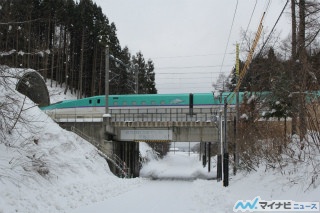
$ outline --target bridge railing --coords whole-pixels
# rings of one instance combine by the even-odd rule
[[[141,122],[148,121],[160,122],[175,121],[211,121],[218,112],[208,108],[200,108],[194,109],[191,113],[189,109],[177,108],[161,108],[159,109],[118,109],[110,110],[112,117],[112,121],[118,122],[119,121],[143,121]]]
[[[199,122],[201,121],[206,122],[214,121],[218,115],[221,109],[217,108],[193,108],[191,112],[189,108],[157,108],[159,109],[151,108],[145,108],[141,109],[109,109],[111,116],[111,122],[146,122],[144,121],[152,122],[161,122],[176,121]],[[47,112],[50,117],[59,122],[103,122],[103,112],[89,113],[82,113],[78,112],[77,114],[73,113],[67,114],[62,114],[51,111],[52,112]],[[232,108],[228,115],[234,114]]]

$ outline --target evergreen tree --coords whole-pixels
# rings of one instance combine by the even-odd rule
[[[155,79],[154,64],[151,59],[149,59],[146,65],[145,82],[144,86],[146,94],[157,94],[157,90],[155,84]]]
[[[103,14],[102,9],[90,0],[83,0],[76,2],[73,0],[4,0],[0,2],[1,9],[0,12],[0,40],[1,64],[8,65],[14,67],[25,67],[32,68],[38,71],[43,75],[45,80],[49,78],[56,81],[59,85],[65,84],[66,88],[65,93],[69,88],[72,93],[76,91],[80,91],[78,97],[104,94],[105,82],[105,52],[106,46],[109,46],[110,54],[115,58],[122,61],[125,66],[110,61],[110,94],[129,94],[134,92],[133,69],[127,67],[132,66],[137,62],[132,60],[128,47],[122,49],[118,39],[116,25],[109,22],[108,18]],[[139,69],[140,89],[143,93],[156,93],[154,82],[154,67],[151,61],[146,65],[141,52],[138,58]],[[150,77],[144,82],[146,75]]]

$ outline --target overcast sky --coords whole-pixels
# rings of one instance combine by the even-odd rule
[[[119,40],[122,47],[127,46],[133,55],[140,50],[146,60],[150,59],[155,63],[156,87],[159,93],[179,93],[212,92],[212,82],[215,82],[220,72],[229,75],[235,60],[235,43],[241,43],[241,29],[246,30],[255,4],[256,8],[249,28],[250,32],[256,32],[263,13],[266,9],[269,1],[265,0],[239,0],[228,46],[227,45],[228,39],[237,2],[236,0],[134,0],[93,0],[100,6],[110,21],[115,23]],[[264,28],[269,32],[272,28],[287,0],[272,0],[264,21]],[[291,26],[289,12],[290,4],[288,4],[286,12],[282,17],[276,29],[283,37],[287,36]],[[242,53],[240,59],[245,60],[246,54]]]

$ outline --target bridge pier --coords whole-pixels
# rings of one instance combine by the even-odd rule
[[[135,142],[119,141],[114,141],[113,144],[114,148],[114,152],[124,163],[125,161],[126,168],[123,169],[129,170],[128,172],[131,177],[139,177],[140,168],[139,157],[139,143]]]

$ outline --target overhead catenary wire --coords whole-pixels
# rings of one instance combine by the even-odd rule
[[[187,79],[192,80],[194,80],[195,78],[196,77],[186,77],[174,76],[170,76],[170,80],[189,80]],[[158,77],[157,76],[157,80],[168,80],[168,78],[169,77],[165,76],[160,77],[162,76]],[[202,77],[197,77],[196,79],[198,80],[200,79],[204,79],[208,80],[208,77],[204,77],[206,76]]]
[[[157,70],[172,69],[186,69],[201,68],[210,68],[219,67],[222,65],[205,65],[201,66],[202,65],[198,66],[189,66],[173,67],[162,67],[156,68]],[[232,65],[223,65],[226,66],[234,66]]]
[[[156,75],[193,75],[196,73],[192,72],[157,72]],[[199,71],[201,72],[197,72],[197,74],[212,74],[212,73],[216,74],[220,74],[220,71]],[[194,77],[194,79],[197,79],[197,77]]]
[[[189,69],[198,68],[210,68],[213,66],[200,66],[202,67],[195,66],[185,67],[181,66],[183,67],[163,67],[159,68],[155,67],[155,68],[158,72],[157,71],[156,75],[163,77],[166,75],[172,75],[177,76],[173,79],[182,80],[190,79],[191,78],[181,77],[179,79],[179,75],[186,76],[188,76],[187,70],[182,70],[185,69],[191,68]],[[172,56],[154,57],[152,58],[159,59],[171,59],[180,58],[197,57],[201,57],[210,56],[211,54],[196,54],[192,55],[180,55]],[[249,29],[250,26],[253,19],[253,15],[255,15],[257,10],[258,6],[257,0],[256,0],[253,9],[251,10],[252,12],[248,25],[247,29]],[[233,25],[236,23],[232,23],[232,24],[228,38],[228,43],[226,46],[225,53],[227,54],[226,52],[228,48],[231,37],[231,33],[233,32]],[[267,1],[266,0],[265,10],[269,10],[271,4],[271,0]],[[220,69],[220,74],[222,71],[225,62],[223,58],[223,63],[221,64]],[[233,21],[235,21],[235,17],[237,14],[237,10],[238,9],[235,9],[234,17]],[[164,73],[160,71],[167,69],[169,70],[165,72],[166,73]],[[181,71],[179,70],[180,68],[183,73],[179,73],[174,70]],[[161,86],[164,84],[162,83],[157,83],[157,85]],[[224,58],[228,57],[224,53]],[[237,3],[236,8],[239,6],[238,5],[238,0]],[[168,71],[170,71],[171,68],[173,72],[173,73]],[[204,87],[200,87],[203,88],[209,88],[206,86]],[[204,72],[198,73],[197,71],[197,74],[201,74]],[[213,55],[220,55],[218,54],[212,54]],[[208,69],[202,69],[205,71]],[[217,69],[213,69],[214,72]],[[227,53],[230,54],[235,54],[233,53]],[[233,66],[235,65],[231,65],[229,66]],[[215,72],[215,73],[219,73],[219,72]],[[167,86],[166,89],[168,89]],[[211,78],[212,80],[212,75]],[[178,83],[177,86],[178,88]]]
[[[149,57],[152,59],[168,59],[181,58],[185,58],[200,57],[214,56],[217,55],[223,55],[224,53],[210,53],[206,54],[200,54],[188,55],[184,55],[168,56],[161,56]],[[234,54],[234,52],[228,52],[230,53],[226,53],[227,54]]]

